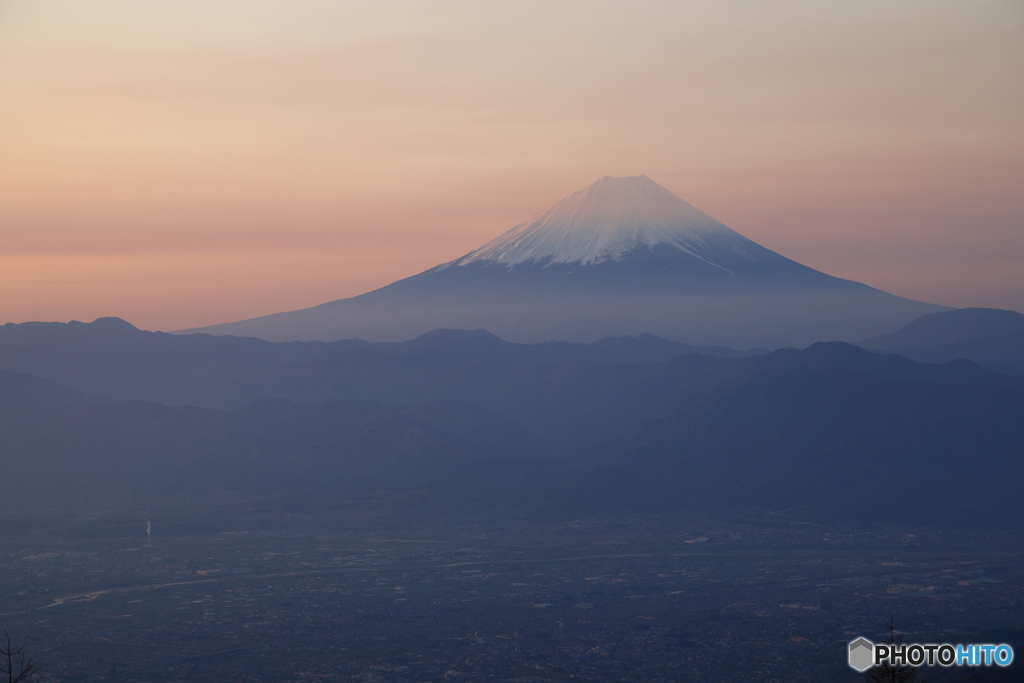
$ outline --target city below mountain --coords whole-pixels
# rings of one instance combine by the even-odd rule
[[[706,215],[645,176],[618,178],[606,177],[566,198],[532,221],[520,225],[462,257],[368,293],[306,309],[184,331],[255,337],[273,341],[331,341],[351,337],[384,342],[407,340],[437,328],[484,329],[516,343],[557,340],[590,342],[603,337],[648,333],[685,343],[736,348],[802,346],[821,340],[856,341],[890,331],[925,314],[949,309],[891,295],[860,283],[839,279],[802,265],[761,246]]]

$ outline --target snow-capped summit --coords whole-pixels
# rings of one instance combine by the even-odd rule
[[[729,270],[714,254],[722,248],[755,260],[762,248],[691,205],[646,176],[630,177],[605,177],[564,199],[532,221],[517,225],[498,237],[449,265],[462,265],[482,261],[502,263],[510,266],[532,262],[540,264],[571,263],[590,265],[619,259],[635,249],[669,245],[717,267]]]

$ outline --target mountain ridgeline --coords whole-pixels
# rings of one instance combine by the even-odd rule
[[[437,330],[404,343],[371,343],[358,340],[277,344],[255,339],[144,332],[114,318],[93,323],[8,325],[0,328],[0,460],[8,486],[5,504],[139,501],[207,494],[298,501],[297,505],[331,505],[362,500],[450,515],[530,515],[568,517],[608,512],[798,507],[846,519],[963,523],[1014,520],[1024,511],[1018,490],[1024,464],[1024,378],[987,369],[965,359],[930,365],[833,341],[767,353],[691,347],[649,335],[605,339],[592,343],[511,344],[485,331]]]
[[[505,359],[522,363],[580,360],[622,363],[650,363],[693,352],[719,357],[739,357],[766,352],[758,349],[743,352],[719,346],[696,347],[647,334],[602,339],[592,343],[550,342],[530,344],[509,343],[483,330],[435,330],[405,342],[369,342],[357,339],[322,342],[268,342],[261,339],[203,334],[181,335],[144,331],[119,318],[100,318],[93,322],[7,324],[0,327],[0,370],[41,376],[86,393],[123,399],[139,399],[167,404],[212,407],[238,407],[250,399],[245,388],[261,376],[288,365],[313,361],[329,354],[359,349],[387,355],[396,354],[430,360]]]
[[[924,315],[894,332],[864,340],[860,345],[871,350],[900,354],[920,362],[939,363],[961,358],[967,358],[992,369],[1013,374],[1024,375],[1024,314],[1009,310],[978,308],[967,308],[953,311]]]

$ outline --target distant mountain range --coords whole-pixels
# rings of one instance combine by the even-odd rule
[[[651,333],[667,339],[737,348],[803,346],[821,340],[855,341],[892,330],[924,314],[948,309],[887,294],[863,284],[829,276],[758,245],[705,214],[645,176],[602,179],[568,197],[534,219],[520,225],[462,257],[368,293],[306,309],[184,331],[247,336],[279,341],[361,338],[376,341],[405,341],[437,328],[472,329],[485,328],[503,338],[521,342],[556,340],[591,341],[605,337]]]
[[[894,332],[867,339],[860,343],[864,348],[895,353],[923,362],[936,363],[962,358],[967,358],[994,370],[1014,374],[1024,374],[1024,315],[1008,310],[978,308],[967,308],[947,312],[925,315]]]
[[[523,363],[574,360],[621,363],[651,363],[693,352],[718,357],[740,357],[765,352],[761,350],[742,352],[722,347],[696,347],[646,334],[603,339],[592,343],[548,342],[528,345],[506,342],[485,331],[435,330],[405,342],[369,342],[357,339],[329,342],[291,342],[273,343],[254,338],[202,334],[178,335],[140,330],[119,318],[102,318],[90,323],[29,323],[0,325],[0,371],[38,375],[87,393],[121,399],[139,399],[173,405],[191,405],[211,407],[238,406],[251,398],[241,386],[252,386],[263,375],[292,364],[310,362],[325,355],[359,349],[439,360],[504,359]]]
[[[22,373],[0,372],[0,467],[5,474],[5,505],[75,503],[79,498],[123,502],[224,491],[234,496],[283,498],[314,505],[361,499],[455,515],[497,514],[574,516],[604,512],[796,506],[846,519],[988,522],[1019,518],[1024,503],[1018,490],[1024,467],[1024,378],[992,372],[966,360],[927,365],[837,342],[758,355],[686,353],[657,357],[679,347],[654,337],[605,340],[597,344],[512,345],[484,332],[439,331],[403,344],[272,344],[258,340],[145,333],[113,319],[89,325],[0,327],[0,357],[93,383],[106,373],[123,396],[105,398]],[[211,408],[163,405],[131,398],[133,387],[156,395],[162,382],[168,395],[199,393]],[[60,345],[76,335],[94,338],[77,353]],[[60,364],[46,357],[54,353],[70,356]]]

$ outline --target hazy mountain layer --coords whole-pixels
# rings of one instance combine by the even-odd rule
[[[257,338],[220,337],[209,335],[176,335],[140,330],[119,318],[101,318],[91,323],[73,321],[69,323],[36,322],[0,325],[0,370],[42,376],[88,393],[125,399],[135,398],[177,405],[199,403],[204,393],[236,379],[267,371],[284,364],[308,360],[329,351],[368,346],[367,341],[347,340],[331,343],[271,343]]]
[[[931,366],[835,343],[747,358],[719,359],[691,354],[660,363],[631,365],[577,361],[523,364],[501,359],[456,360],[455,354],[413,355],[356,349],[273,372],[276,392],[384,395],[390,401],[413,398],[402,406],[362,400],[333,400],[315,405],[268,397],[233,411],[169,407],[151,403],[92,399],[43,379],[0,373],[0,461],[9,493],[7,503],[98,497],[112,501],[223,490],[242,496],[297,495],[306,500],[371,499],[462,514],[493,513],[578,515],[606,511],[797,505],[842,517],[954,522],[1014,520],[1023,510],[1017,487],[1024,470],[1024,380],[984,370],[967,361]]]
[[[865,348],[886,351],[892,351],[914,347],[922,349],[1004,335],[1024,333],[1024,314],[1009,310],[980,308],[966,308],[952,311],[924,315],[893,332],[866,339],[859,344]]]
[[[895,352],[918,361],[928,363],[939,363],[963,357],[996,371],[1014,374],[1024,374],[1024,315],[1013,311],[995,309],[970,308],[925,315],[894,332],[864,340],[860,345],[871,350]]]
[[[694,347],[648,335],[604,339],[592,344],[558,342],[530,345],[508,343],[484,331],[436,330],[404,343],[371,343],[357,339],[332,342],[272,343],[256,338],[204,335],[174,335],[140,330],[118,318],[102,318],[90,323],[29,323],[0,325],[0,370],[38,375],[88,393],[122,399],[140,399],[175,405],[225,406],[223,398],[232,384],[243,379],[264,374],[284,365],[308,361],[330,352],[369,348],[385,353],[458,358],[464,360],[479,358],[502,358],[521,362],[579,360],[632,363],[662,361],[680,354],[697,352],[730,358],[747,354],[721,347]]]

